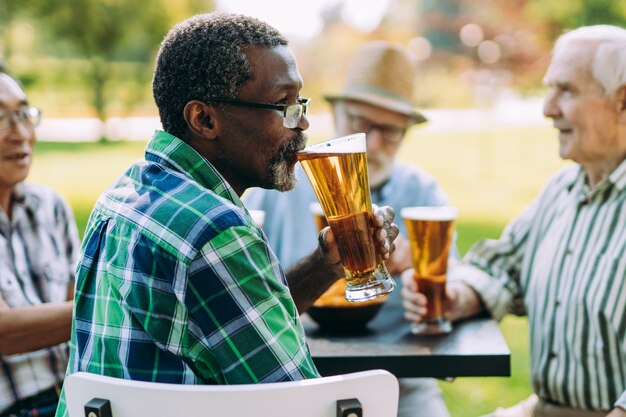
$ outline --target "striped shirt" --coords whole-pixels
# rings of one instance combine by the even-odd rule
[[[14,191],[11,218],[0,208],[0,298],[13,308],[39,305],[44,303],[67,301],[69,288],[73,284],[79,241],[75,222],[71,209],[59,195],[49,188],[28,183],[19,183]],[[0,412],[11,406],[17,401],[34,395],[62,382],[67,364],[67,343],[32,352],[5,356],[0,354]]]
[[[536,200],[522,215],[507,226],[499,240],[484,240],[474,246],[464,259],[468,265],[451,270],[450,279],[462,279],[476,290],[493,316],[499,320],[507,312],[528,315],[529,321],[532,384],[538,396],[548,401],[578,409],[608,411],[615,406],[626,407],[626,160],[592,191],[586,183],[584,171],[577,165],[569,166],[552,178]]]
[[[237,195],[210,163],[183,141],[165,132],[157,132],[147,146],[145,160],[135,163],[99,198],[89,220],[77,271],[75,314],[68,374],[83,371],[128,379],[183,384],[235,384],[297,380],[318,376],[307,346],[303,329],[283,272],[262,231],[252,220]],[[56,416],[67,415],[63,395]]]

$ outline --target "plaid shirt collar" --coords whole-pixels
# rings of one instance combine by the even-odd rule
[[[173,135],[164,131],[157,130],[152,138],[148,143],[145,150],[145,160],[169,166],[181,174],[186,176],[193,180],[205,188],[210,189],[220,196],[227,199],[239,207],[244,207],[239,197],[233,189],[209,161],[201,155],[192,147],[184,141]]]

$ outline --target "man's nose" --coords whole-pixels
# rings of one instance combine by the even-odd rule
[[[543,109],[543,113],[545,117],[552,118],[558,117],[561,113],[558,103],[557,96],[556,92],[549,92],[544,101]]]
[[[308,129],[310,125],[308,118],[306,114],[302,114],[298,124],[298,128],[299,128],[303,131]]]
[[[366,133],[366,143],[368,151],[372,152],[378,151],[384,149],[384,143],[383,134],[381,130],[374,126],[369,129]]]

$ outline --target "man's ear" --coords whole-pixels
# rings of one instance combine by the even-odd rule
[[[184,108],[184,118],[192,135],[212,139],[217,136],[216,124],[216,116],[215,107],[198,100],[192,100],[187,103]]]
[[[615,94],[616,103],[619,116],[619,122],[626,124],[626,84],[620,87]]]

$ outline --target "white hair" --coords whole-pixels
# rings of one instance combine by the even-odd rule
[[[572,30],[560,36],[557,40],[554,47],[554,53],[558,49],[575,42],[589,42],[598,43],[593,56],[591,59],[591,73],[593,77],[604,89],[605,95],[610,95],[626,84],[626,29],[620,27],[608,25],[595,25],[582,27]]]

